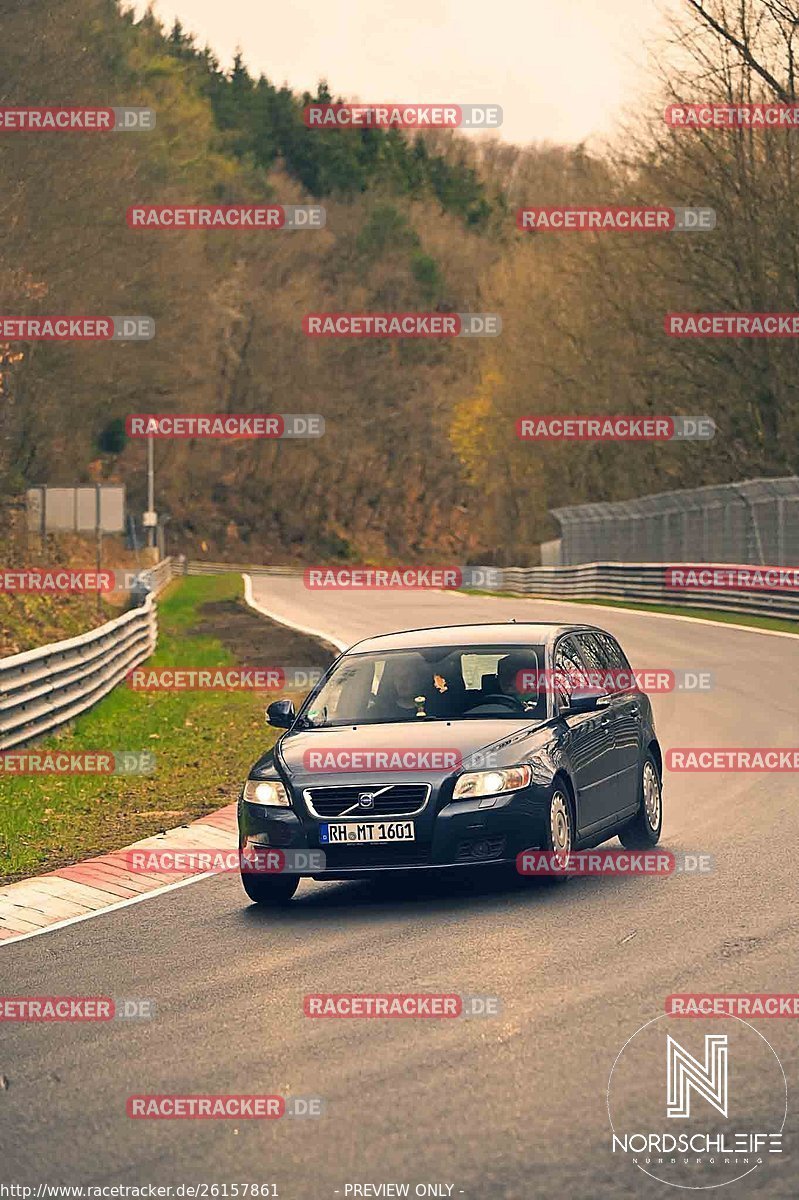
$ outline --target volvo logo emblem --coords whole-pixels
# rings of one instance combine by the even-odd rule
[[[359,794],[358,799],[359,806],[364,809],[373,809],[375,797],[373,793],[365,792]]]

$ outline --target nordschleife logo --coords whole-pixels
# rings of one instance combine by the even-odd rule
[[[787,1116],[787,1081],[780,1061],[769,1042],[751,1024],[739,1018],[684,1020],[665,1014],[646,1023],[629,1038],[616,1057],[608,1080],[607,1105],[611,1130],[610,1152],[625,1168],[634,1167],[662,1183],[679,1188],[703,1190],[722,1186],[757,1171],[778,1170],[784,1150],[782,1132]]]

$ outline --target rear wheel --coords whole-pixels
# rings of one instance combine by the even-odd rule
[[[272,875],[241,871],[241,879],[245,892],[252,901],[259,905],[269,907],[275,907],[287,904],[291,899],[299,886],[299,876],[279,874]]]
[[[646,849],[656,845],[660,837],[662,825],[662,791],[660,778],[656,762],[651,753],[647,753],[642,768],[640,788],[640,808],[635,817],[618,835],[623,846],[629,849]]]

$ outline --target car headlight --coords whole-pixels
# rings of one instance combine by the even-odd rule
[[[457,779],[452,799],[484,797],[517,790],[527,786],[530,782],[532,773],[529,765],[523,765],[500,770],[494,770],[465,773]]]
[[[290,799],[286,789],[282,783],[278,781],[247,779],[244,788],[244,800],[250,803],[267,806],[291,807]]]

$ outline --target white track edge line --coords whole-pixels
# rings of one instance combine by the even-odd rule
[[[44,926],[39,929],[19,934],[13,937],[0,940],[0,950],[24,940],[61,929],[124,908],[202,880],[222,873],[211,871],[156,888],[148,892],[124,899],[97,910],[75,916]],[[46,878],[44,876],[30,878]]]
[[[579,607],[590,610],[594,609],[604,612],[628,613],[653,618],[684,622],[750,633],[794,639],[799,639],[799,633],[766,629],[756,626],[679,614],[653,612],[645,608],[630,607],[607,604],[579,602]],[[274,621],[328,642],[343,652],[348,646],[327,632],[298,624],[265,608],[252,598],[252,579],[245,573],[245,600],[250,606]],[[446,589],[446,594],[467,599],[499,599],[508,601],[519,600],[533,601],[537,603],[562,604],[578,603],[573,597],[554,598],[516,593],[511,594],[503,592],[492,593],[482,592],[477,596],[467,591]],[[443,594],[444,589],[429,589]]]
[[[561,604],[578,604],[581,609],[597,609],[604,612],[628,613],[648,617],[676,621],[690,622],[695,625],[704,625],[750,633],[794,639],[799,638],[799,633],[792,633],[787,631],[771,630],[749,625],[684,615],[653,612],[647,609],[610,604],[584,603],[573,597],[553,598],[515,593],[496,592],[496,598],[509,601],[526,600],[538,603]],[[494,598],[494,594],[482,592],[478,595],[464,591],[456,591],[451,594],[462,596],[466,599],[485,598]]]
[[[256,611],[277,623],[326,642],[342,652],[347,649],[348,644],[344,642],[327,632],[297,623],[268,609],[253,598],[252,583],[252,577],[248,574],[243,574],[245,597],[246,603]]]

